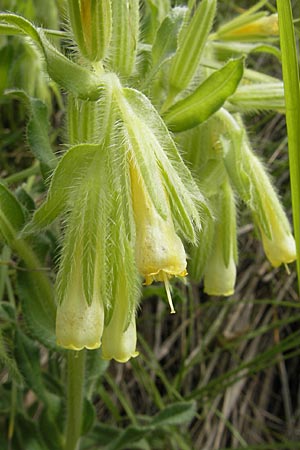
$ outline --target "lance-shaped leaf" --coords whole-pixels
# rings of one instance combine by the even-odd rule
[[[100,87],[100,82],[95,74],[70,60],[57,50],[46,38],[42,30],[36,28],[26,19],[18,15],[1,13],[0,16],[0,21],[8,23],[14,26],[24,34],[28,36],[36,43],[46,59],[47,70],[51,78],[62,87],[77,96],[84,99],[95,100],[99,97]]]
[[[46,202],[36,211],[30,223],[24,228],[24,233],[30,233],[41,229],[52,223],[59,214],[68,209],[68,201],[72,193],[76,191],[77,186],[86,175],[87,168],[91,165],[96,154],[99,149],[99,145],[87,144],[80,144],[73,147],[63,156],[53,174]]]
[[[43,168],[47,174],[55,168],[57,163],[57,158],[52,150],[49,138],[49,123],[47,106],[39,99],[28,96],[25,91],[19,90],[7,90],[5,93],[6,96],[17,98],[24,102],[28,109],[29,119],[27,126],[27,137],[30,148],[35,157],[39,160]]]
[[[107,449],[110,450],[120,450],[126,448],[133,448],[134,444],[149,434],[155,434],[164,427],[180,425],[190,422],[196,414],[196,403],[193,401],[188,402],[182,401],[167,406],[158,413],[157,413],[149,424],[142,426],[130,426],[120,433],[119,435],[116,433],[115,437],[111,439]]]
[[[5,186],[0,183],[0,238],[4,239],[8,244],[8,245],[12,245],[16,237],[17,232],[21,229],[24,224],[25,219],[23,210],[21,206],[17,200],[14,196]]]
[[[52,412],[57,411],[59,407],[60,399],[56,396],[48,391],[45,386],[43,380],[40,363],[40,357],[39,348],[34,341],[29,338],[21,331],[17,329],[15,336],[15,351],[14,351],[18,367],[25,380],[28,387],[33,390],[38,397],[45,405],[49,407]]]
[[[176,51],[177,47],[177,37],[187,11],[186,7],[175,7],[166,17],[157,31],[156,37],[152,49],[152,62],[154,69],[158,70],[162,63],[169,59]]]
[[[143,13],[143,27],[142,32],[144,41],[148,43],[152,43],[155,37],[157,31],[160,25],[170,10],[171,6],[171,0],[147,0],[143,3],[145,3]]]
[[[7,349],[5,339],[2,333],[2,330],[0,330],[0,367],[5,367],[9,374],[12,380],[14,380],[20,387],[23,383],[23,379],[22,375],[19,370],[15,360],[11,355],[8,348]],[[1,316],[1,320],[3,320],[4,319],[2,315]],[[4,302],[7,303],[9,302]]]
[[[31,335],[48,348],[57,349],[55,342],[55,312],[54,299],[52,287],[39,265],[35,265],[35,271],[19,271],[17,275],[17,289],[18,295],[21,301],[23,315],[26,326],[30,331]],[[52,304],[49,303],[51,299]]]
[[[222,68],[211,75],[189,96],[179,101],[168,110],[164,115],[165,122],[171,130],[177,132],[183,131],[194,127],[208,119],[213,114],[222,107],[227,98],[235,92],[243,75],[243,57],[229,62]]]
[[[54,347],[54,331],[55,309],[50,282],[40,268],[41,264],[37,257],[29,246],[26,241],[17,238],[17,234],[21,229],[24,223],[24,216],[22,208],[14,196],[4,186],[0,184],[0,235],[16,252],[19,256],[24,261],[28,271],[22,271],[18,272],[18,291],[22,304],[22,309],[25,320],[34,336],[47,346]]]

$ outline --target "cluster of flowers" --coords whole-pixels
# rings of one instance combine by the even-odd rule
[[[2,19],[31,37],[42,52],[50,76],[68,91],[67,119],[70,148],[60,160],[53,174],[46,201],[35,213],[25,231],[32,232],[47,226],[62,213],[65,222],[60,265],[56,283],[57,301],[56,335],[58,345],[74,350],[102,348],[103,358],[125,362],[136,355],[136,314],[142,281],[147,285],[155,281],[164,282],[171,312],[175,312],[171,297],[170,278],[190,275],[198,281],[203,277],[205,291],[212,295],[230,295],[234,292],[237,259],[236,216],[236,196],[240,197],[251,210],[267,256],[273,266],[291,262],[296,258],[295,244],[288,221],[264,167],[252,150],[240,117],[236,112],[244,91],[234,93],[242,78],[243,66],[242,58],[212,73],[199,70],[199,62],[204,51],[207,59],[217,51],[229,52],[224,42],[251,36],[255,39],[277,31],[277,16],[248,15],[221,28],[208,39],[216,8],[216,0],[202,0],[192,16],[188,7],[171,8],[167,1],[158,6],[154,15],[148,1],[143,12],[145,24],[143,45],[139,45],[139,0],[98,0],[68,0],[68,9],[71,30],[79,52],[75,62],[58,52],[39,29],[13,15],[2,15]],[[252,88],[246,100],[265,91],[264,78],[248,73]],[[178,151],[178,146],[185,150],[187,159],[199,182],[195,181]],[[211,99],[206,90],[214,86],[218,93]],[[189,245],[189,268],[182,240]],[[198,78],[202,81],[204,75],[204,83],[190,94]],[[281,94],[281,84],[272,81],[274,89]],[[223,44],[214,46],[214,40],[224,40]],[[262,85],[254,84],[258,77]]]

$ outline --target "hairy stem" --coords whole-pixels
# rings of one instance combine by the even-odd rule
[[[66,436],[65,450],[79,450],[80,446],[80,439],[82,422],[83,412],[84,386],[85,364],[86,354],[85,349],[79,352],[69,351],[67,358],[68,367],[67,388],[67,413]]]

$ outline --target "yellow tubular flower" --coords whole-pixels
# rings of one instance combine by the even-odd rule
[[[68,290],[64,298],[57,308],[56,327],[56,334],[57,344],[62,347],[74,350],[82,350],[83,348],[92,349],[100,348],[104,319],[104,311],[103,306],[96,289],[90,307],[86,301],[83,292],[81,272],[77,267],[70,279]]]
[[[204,275],[204,292],[209,295],[220,296],[229,296],[233,294],[235,285],[236,277],[236,265],[234,259],[230,258],[228,266],[226,268],[224,261],[222,253],[217,247],[212,253],[208,259]]]
[[[114,359],[119,362],[124,363],[128,361],[132,357],[138,356],[138,352],[136,350],[136,343],[137,339],[135,318],[133,314],[128,328],[124,331],[124,317],[120,312],[120,308],[116,305],[116,309],[113,313],[113,317],[107,327],[104,329],[102,341],[102,358],[107,360]]]
[[[278,197],[259,159],[248,153],[252,171],[252,176],[256,183],[254,192],[259,193],[256,209],[254,215],[258,224],[261,234],[263,246],[267,257],[273,266],[278,267],[281,263],[285,264],[293,262],[296,258],[296,246],[289,222]],[[267,230],[261,217],[265,217],[268,229]]]
[[[272,209],[272,205],[266,202],[265,205],[266,214],[268,218],[272,238],[270,240],[260,227],[263,246],[267,257],[272,265],[272,266],[277,267],[281,265],[290,263],[296,260],[297,256],[295,241],[290,229],[290,227],[285,215],[281,214],[276,214],[276,210]],[[281,206],[279,200],[273,207],[279,209],[279,213],[281,212]]]
[[[128,312],[130,299],[128,297],[127,281],[124,273],[119,273],[117,276],[117,283],[115,303],[111,319],[107,326],[104,329],[102,339],[102,358],[107,360],[114,359],[119,362],[125,363],[132,357],[138,356],[136,349],[137,336],[136,331],[136,325],[134,312]]]
[[[274,230],[273,228],[274,237],[271,241],[268,237],[262,233],[262,239],[264,250],[268,259],[271,263],[273,267],[277,267],[282,264],[287,264],[292,262],[296,260],[296,249],[294,237],[290,234],[285,233],[281,232],[284,231],[278,227]]]
[[[133,205],[136,228],[136,261],[139,272],[145,279],[145,284],[148,285],[155,281],[164,281],[166,290],[172,313],[175,312],[172,302],[170,291],[169,279],[173,276],[179,276],[183,277],[187,275],[186,266],[186,254],[182,243],[175,231],[170,209],[168,207],[168,215],[165,220],[159,215],[152,203],[141,179],[135,167],[131,164],[131,180]],[[166,203],[168,201],[166,196]]]
[[[245,37],[255,36],[258,40],[259,37],[279,36],[278,14],[271,14],[271,15],[263,17],[247,23],[238,27],[227,31],[221,34],[221,37],[227,39],[240,37],[242,39]]]

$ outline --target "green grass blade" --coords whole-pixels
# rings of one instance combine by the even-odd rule
[[[292,13],[290,0],[277,0],[277,6],[279,19],[280,37],[280,41],[282,56],[282,67],[285,93],[286,107],[286,117],[288,137],[290,168],[294,230],[297,250],[297,263],[298,285],[300,292],[300,135],[299,131],[300,115],[300,101],[299,78],[297,55]]]

